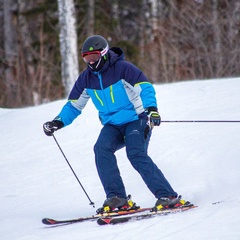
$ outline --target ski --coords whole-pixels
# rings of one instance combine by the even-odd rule
[[[89,221],[96,221],[100,225],[115,224],[127,222],[133,220],[140,220],[149,218],[157,216],[166,215],[174,213],[177,213],[189,210],[190,209],[198,207],[192,204],[190,204],[181,207],[168,209],[163,210],[155,212],[151,212],[151,208],[143,208],[124,210],[118,210],[113,212],[100,214],[96,214],[91,216],[81,217],[73,219],[59,220],[54,219],[50,218],[44,218],[42,219],[42,223],[51,227],[58,226],[66,225],[80,222]],[[220,201],[211,203],[213,205],[219,204],[225,202],[223,201]],[[124,215],[129,215],[127,216]]]
[[[177,213],[189,210],[198,207],[192,204],[191,205],[174,208],[170,209],[166,209],[155,212],[150,212],[138,214],[137,215],[135,214],[130,216],[126,216],[106,217],[102,217],[98,218],[97,223],[100,225],[116,224],[123,223],[130,221],[133,221],[146,219],[151,218],[157,216],[161,216],[170,214]]]
[[[116,211],[108,213],[97,214],[90,216],[82,217],[71,219],[60,220],[49,218],[43,218],[42,221],[43,224],[51,226],[64,225],[66,225],[80,222],[97,220],[98,218],[113,217],[127,215],[132,214],[141,213],[145,211],[150,211],[151,208],[139,208],[139,209],[121,210]]]

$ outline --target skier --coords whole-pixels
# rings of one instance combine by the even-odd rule
[[[173,189],[161,171],[147,154],[148,146],[153,126],[160,126],[161,120],[158,111],[154,88],[142,71],[132,64],[124,60],[124,54],[121,48],[115,47],[109,49],[108,41],[103,37],[99,35],[94,35],[87,38],[83,44],[82,49],[82,57],[87,66],[86,70],[81,73],[74,85],[71,91],[67,102],[54,120],[43,124],[43,128],[46,135],[51,136],[55,131],[72,123],[75,118],[79,116],[90,98],[99,112],[99,118],[103,126],[94,147],[95,161],[98,173],[102,184],[106,194],[106,199],[101,207],[96,212],[109,212],[115,209],[129,209],[135,205],[132,201],[128,200],[123,182],[117,164],[115,152],[125,146],[127,156],[133,167],[138,172],[149,189],[157,199],[154,209],[158,210],[166,208],[170,208],[183,205],[185,202]]]

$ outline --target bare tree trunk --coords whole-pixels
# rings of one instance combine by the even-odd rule
[[[165,18],[164,8],[166,7],[166,3],[164,1],[154,0],[147,0],[146,3],[150,8],[149,9],[149,17],[147,21],[147,25],[145,35],[147,36],[147,40],[148,44],[150,47],[150,51],[148,51],[148,52],[150,59],[151,65],[149,66],[150,72],[150,79],[155,83],[163,80],[163,78],[167,78],[166,75],[167,71],[163,68],[164,72],[160,72],[160,63],[158,62],[162,61],[161,64],[166,67],[166,58],[165,51],[162,40],[162,37],[160,33],[160,28],[159,24],[160,20]]]
[[[58,0],[59,19],[60,29],[60,43],[62,63],[62,80],[65,87],[65,95],[68,95],[74,83],[77,78],[79,73],[78,66],[78,58],[77,41],[77,37],[75,25],[76,20],[75,17],[75,13],[74,4],[73,0],[67,0],[69,1],[62,0]]]
[[[5,102],[6,95],[5,91],[4,74],[4,63],[3,65],[4,53],[3,51],[4,47],[4,31],[3,27],[0,27],[0,106],[3,106],[4,100]],[[4,26],[4,19],[3,4],[3,0],[0,0],[0,26]]]
[[[33,102],[33,96],[34,88],[37,84],[35,69],[33,61],[33,57],[32,52],[29,50],[32,49],[32,43],[31,32],[29,31],[29,27],[27,18],[26,18],[25,14],[28,10],[32,9],[33,5],[28,2],[20,0],[17,0],[18,8],[18,41],[19,53],[19,57],[18,61],[20,66],[19,71],[19,80],[18,85],[20,85],[22,100],[22,104],[32,104]]]
[[[156,45],[157,43],[157,37],[158,27],[159,15],[158,0],[152,0],[151,7],[152,19],[151,23],[152,31],[152,40]],[[157,63],[159,58],[158,57],[158,51],[155,50],[157,49],[152,49],[151,54],[152,61],[151,68],[152,78],[153,82],[157,82],[159,77],[158,65]]]
[[[214,60],[216,63],[216,73],[215,77],[221,76],[221,72],[223,67],[223,63],[222,48],[221,30],[220,26],[221,22],[220,22],[218,14],[219,14],[218,5],[219,0],[213,0],[213,23],[212,23],[214,26],[214,36],[215,50],[216,52]]]
[[[121,21],[120,18],[119,13],[120,15],[119,5],[118,0],[114,0],[110,3],[112,3],[112,9],[111,7],[112,17],[114,21],[115,21],[116,25],[114,28],[114,31],[116,35],[119,35],[122,31],[120,21]]]
[[[236,72],[238,72],[240,64],[239,60],[240,58],[240,53],[239,55],[240,47],[239,49],[240,45],[239,46],[240,41],[239,37],[237,37],[239,34],[239,26],[238,21],[239,23],[240,6],[240,2],[238,1],[237,1],[233,4],[232,4],[228,12],[228,17],[227,21],[229,24],[227,36],[228,44],[229,48],[233,54],[229,54],[229,50],[227,49],[228,52],[224,53],[225,59],[224,59],[227,64],[224,64],[225,68],[227,69],[229,77],[230,76],[235,75]]]
[[[88,9],[87,13],[88,11],[87,18],[88,23],[87,32],[87,36],[90,36],[94,34],[94,27],[95,21],[94,12],[95,4],[95,0],[88,0]]]
[[[6,106],[16,106],[17,104],[17,93],[18,95],[16,72],[17,74],[17,51],[18,53],[17,46],[17,0],[4,0],[4,46],[6,66],[5,71],[5,75],[6,97]]]

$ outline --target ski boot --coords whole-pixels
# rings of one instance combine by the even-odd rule
[[[135,210],[141,208],[138,206],[136,206],[136,202],[135,204],[131,199],[131,195],[127,195],[129,196],[126,198],[122,198],[115,196],[108,198],[104,201],[103,206],[96,211],[98,214],[114,212],[122,211]]]
[[[167,209],[178,208],[183,207],[181,206],[186,206],[193,205],[189,202],[184,201],[186,200],[181,199],[181,195],[180,195],[176,197],[162,197],[158,199],[151,211],[159,211]]]

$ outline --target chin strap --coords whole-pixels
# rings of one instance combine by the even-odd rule
[[[94,71],[98,71],[103,67],[104,63],[103,61],[102,63],[102,56],[100,59],[92,64],[89,63],[88,66]]]

